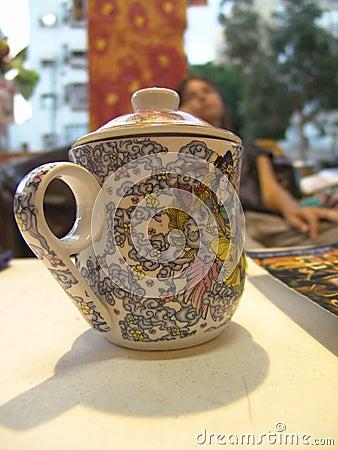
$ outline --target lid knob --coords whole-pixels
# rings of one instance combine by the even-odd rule
[[[159,88],[156,87],[152,88],[147,88],[136,91],[133,95],[131,100],[134,110],[137,111],[149,109],[158,110],[166,109],[171,110],[177,110],[179,106],[180,99],[178,93],[173,90],[165,88]]]

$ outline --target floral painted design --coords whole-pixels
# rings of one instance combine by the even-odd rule
[[[70,151],[70,160],[75,163],[85,168],[95,176],[101,185],[113,172],[117,178],[122,178],[126,176],[123,167],[124,164],[139,157],[163,152],[163,146],[154,140],[149,138],[131,139],[119,139],[107,142],[101,142],[93,146],[89,145],[80,146]]]
[[[52,246],[39,227],[38,213],[34,198],[46,175],[56,164],[42,166],[23,180],[15,201],[15,213],[26,240],[36,254],[43,262],[93,328],[109,336],[112,326],[120,328],[121,341],[143,343],[179,340],[211,332],[224,326],[233,316],[243,291],[245,274],[244,256],[242,255],[230,275],[222,275],[232,236],[240,235],[240,223],[229,221],[228,212],[232,202],[228,193],[230,185],[237,189],[241,147],[225,141],[223,154],[217,154],[212,149],[213,138],[204,141],[182,137],[139,137],[82,145],[71,150],[70,157],[73,162],[89,170],[103,188],[106,221],[104,245],[98,253],[95,243],[76,255],[76,270],[72,269],[64,255]],[[180,165],[180,172],[168,164],[163,167],[161,156],[175,152]],[[161,191],[175,191],[170,204],[163,209]],[[124,200],[119,205],[115,202],[116,188]],[[146,233],[138,227],[144,220],[148,224]],[[217,166],[220,170],[209,172],[209,167]],[[175,280],[179,280],[184,289],[176,287]],[[213,221],[209,219],[206,211],[212,212]],[[147,165],[147,177],[142,172]],[[237,211],[233,211],[233,216],[238,217]],[[220,177],[220,171],[227,177]]]
[[[129,24],[131,28],[135,30],[135,32],[147,33],[145,32],[149,31],[149,17],[147,13],[147,9],[143,6],[141,2],[137,3],[134,3],[130,8],[128,13],[129,17]]]
[[[213,162],[217,159],[213,151],[206,146],[205,142],[194,140],[179,149],[184,156],[182,173],[187,174],[192,173],[206,178],[208,186],[188,176],[170,173],[169,169],[154,164],[150,176],[137,183],[133,177],[136,170],[125,165],[114,172],[114,181],[124,186],[125,197],[129,199],[129,206],[116,208],[114,201],[106,202],[107,214],[107,237],[105,247],[97,256],[99,261],[104,261],[104,271],[112,281],[109,294],[114,298],[119,311],[129,311],[119,321],[123,338],[135,341],[152,342],[159,340],[170,340],[195,335],[200,320],[213,321],[211,326],[198,327],[206,333],[228,322],[234,313],[243,290],[245,271],[243,256],[231,275],[219,282],[219,274],[228,252],[231,232],[229,221],[223,206],[219,204],[213,191],[217,178],[212,179],[205,171],[205,164],[201,159]],[[209,249],[215,254],[215,260],[211,267],[198,254],[200,239],[198,228],[190,216],[197,207],[191,199],[191,193],[210,208],[214,207],[213,215],[216,216],[216,227],[210,231]],[[142,243],[145,237],[133,228],[131,219],[135,213],[140,222],[143,214],[148,214],[151,210],[153,219],[147,230],[151,246],[149,250]],[[160,213],[155,213],[160,206],[159,192],[168,188],[178,188],[178,193],[171,208],[166,208]],[[181,256],[170,261],[161,261],[161,255],[169,250],[168,232],[173,232],[172,237],[175,240]],[[224,162],[221,168],[225,174],[234,173],[238,170],[237,161],[240,157],[240,149],[233,145],[233,157],[227,166]],[[170,279],[186,272],[186,290],[180,293],[171,284]],[[152,138],[133,140],[136,149],[141,142],[151,150],[156,148],[160,155],[162,147],[157,139],[155,146]],[[152,288],[156,279],[167,279],[167,288],[160,288],[154,297],[146,297],[148,288]],[[85,270],[87,280],[92,278],[87,271],[96,264],[88,261]],[[107,199],[112,197],[115,189],[109,185],[106,188]],[[126,162],[134,160],[136,154],[129,155],[123,160]],[[126,261],[131,269],[129,276],[123,265]],[[119,253],[123,255],[122,265],[117,263]],[[195,262],[194,273],[189,273],[188,268]],[[146,152],[142,149],[138,157],[144,156]],[[185,244],[181,246],[179,241],[183,236]],[[201,280],[198,284],[194,283],[197,275]],[[91,287],[95,289],[96,282],[93,278]],[[137,208],[143,200],[144,209]],[[195,156],[197,152],[198,158],[189,159],[189,155]],[[158,231],[166,228],[166,233]],[[99,166],[97,172],[102,172]]]

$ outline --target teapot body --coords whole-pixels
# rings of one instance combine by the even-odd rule
[[[239,138],[228,131],[214,128],[186,113],[177,111],[178,103],[177,93],[166,89],[154,88],[137,92],[133,95],[135,114],[118,117],[95,132],[77,140],[69,152],[69,162],[50,163],[32,170],[19,184],[15,197],[14,210],[19,229],[29,246],[65,291],[89,325],[115,344],[141,350],[162,350],[183,348],[206,342],[221,333],[234,314],[241,298],[245,283],[244,242],[245,229],[244,216],[238,196],[243,147]],[[44,215],[44,195],[51,181],[57,177],[69,186],[75,196],[76,214],[73,227],[61,240],[51,232]]]
[[[101,186],[100,201],[96,201],[92,214],[92,244],[76,256],[79,270],[92,290],[109,311],[112,326],[109,334],[114,343],[134,348],[151,349],[181,348],[205,342],[219,334],[232,317],[237,307],[244,287],[245,273],[242,245],[244,224],[238,219],[242,212],[234,207],[234,197],[238,191],[242,146],[220,139],[177,136],[140,136],[82,145],[70,150],[70,160],[91,172]],[[227,275],[223,274],[231,234],[235,240],[237,262]],[[216,195],[222,184],[221,177],[225,181],[229,205]],[[102,325],[94,314],[92,326],[100,331]],[[231,214],[237,215],[233,220],[228,219]]]

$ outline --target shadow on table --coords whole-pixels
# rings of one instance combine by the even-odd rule
[[[54,376],[11,400],[0,408],[0,423],[14,429],[28,429],[50,420],[79,404],[107,413],[140,417],[173,416],[220,408],[246,396],[249,417],[250,409],[249,393],[262,383],[268,373],[269,359],[264,349],[253,341],[247,330],[232,321],[219,337],[205,344],[187,349],[156,352],[147,352],[124,349],[113,345],[91,330],[84,333],[75,341],[72,349],[61,358],[56,366]]]
[[[282,311],[314,338],[335,355],[338,356],[337,335],[337,317],[322,307],[303,295],[297,293],[269,275],[262,275],[258,276],[250,277],[250,283],[265,295]],[[272,298],[271,292],[275,293]]]

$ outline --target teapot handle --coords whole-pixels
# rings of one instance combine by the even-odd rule
[[[67,162],[57,162],[55,163],[48,163],[38,167],[26,175],[18,185],[14,200],[14,212],[17,223],[22,235],[31,249],[42,262],[78,308],[85,319],[95,330],[102,332],[111,332],[109,313],[91,289],[72,260],[71,256],[85,249],[91,245],[91,218],[93,206],[100,189],[100,185],[92,174],[84,168],[75,164]],[[44,213],[43,201],[47,188],[53,179],[60,179],[67,184],[74,194],[76,205],[76,215],[73,227],[65,237],[59,238],[55,236],[47,224]]]

